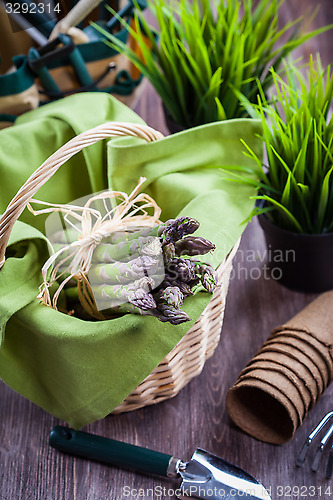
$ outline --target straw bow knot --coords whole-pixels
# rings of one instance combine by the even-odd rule
[[[57,301],[61,291],[69,280],[73,278],[92,294],[87,275],[91,265],[93,253],[96,247],[101,243],[102,239],[111,236],[113,232],[124,231],[136,231],[158,225],[161,221],[159,219],[162,210],[151,197],[144,193],[139,194],[140,188],[147,178],[141,177],[137,185],[130,195],[119,191],[105,191],[89,198],[83,206],[52,204],[33,199],[31,202],[50,207],[42,210],[34,210],[29,203],[28,209],[35,215],[57,212],[65,214],[64,219],[69,226],[77,232],[77,239],[62,247],[56,252],[51,255],[42,268],[43,283],[40,287],[40,292],[38,296],[44,304],[57,309]],[[49,289],[54,283],[65,276],[51,300]],[[95,202],[102,203],[104,214],[99,210],[90,206]],[[53,235],[47,235],[51,241]],[[68,238],[69,233],[63,230]],[[154,211],[150,215],[148,211]]]
[[[89,234],[83,241],[87,240],[89,243],[90,244],[96,246],[100,243],[105,236],[104,235],[101,231],[96,231],[96,232]],[[79,235],[79,239],[80,241],[80,237]]]

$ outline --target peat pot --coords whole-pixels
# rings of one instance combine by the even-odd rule
[[[291,289],[309,293],[318,293],[333,289],[333,232],[324,234],[301,234],[282,229],[271,222],[264,213],[258,216],[259,222],[264,232],[267,248],[267,254],[268,264],[270,268],[271,276],[285,286]]]

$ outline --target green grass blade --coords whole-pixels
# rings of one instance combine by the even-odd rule
[[[290,224],[297,232],[304,233],[303,227],[301,225],[290,211],[280,203],[274,199],[266,195],[262,195],[264,196],[258,196],[257,199],[261,199],[264,200],[277,208]]]
[[[317,225],[316,223],[317,232],[319,233],[323,232],[324,227],[324,223],[329,197],[329,192],[332,170],[333,172],[333,165],[325,176],[323,183],[319,200]]]

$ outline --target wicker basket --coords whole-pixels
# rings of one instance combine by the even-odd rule
[[[182,388],[202,371],[206,360],[213,355],[220,338],[226,300],[233,258],[239,245],[239,240],[230,253],[217,270],[218,278],[218,284],[215,289],[211,300],[196,322],[180,341],[156,368],[152,372],[112,413],[116,414],[136,409],[163,401],[177,395]]]
[[[237,243],[230,253],[217,269],[218,279],[218,284],[214,291],[212,299],[194,325],[158,366],[112,413],[118,413],[134,410],[145,406],[157,403],[174,396],[193,378],[201,373],[206,360],[212,355],[219,341],[233,258],[240,242]],[[99,141],[110,137],[131,136],[139,137],[149,142],[162,139],[164,135],[147,126],[128,123],[108,122],[85,132],[73,138],[47,159],[29,178],[10,203],[0,220],[0,269],[5,262],[5,251],[13,225],[31,199],[36,193],[53,175],[65,162],[82,149]]]

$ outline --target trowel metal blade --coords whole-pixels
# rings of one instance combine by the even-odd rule
[[[194,499],[227,500],[243,499],[252,500],[272,500],[265,488],[254,478],[249,474],[240,468],[204,450],[198,448],[193,455],[191,460],[184,465],[183,470],[178,470],[183,480],[180,489],[180,493],[177,497],[184,500]]]

